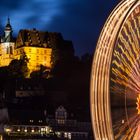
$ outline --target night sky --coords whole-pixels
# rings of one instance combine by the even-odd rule
[[[115,7],[119,0],[64,0],[1,0],[0,3],[0,28],[2,33],[2,29],[4,25],[5,26],[8,15],[10,18],[14,33],[16,36],[20,29],[30,29],[35,28],[39,30],[42,30],[52,32],[61,32],[65,40],[72,40],[74,45],[76,55],[81,55],[87,52],[88,52],[92,53],[95,47],[99,34],[106,19],[113,8]]]

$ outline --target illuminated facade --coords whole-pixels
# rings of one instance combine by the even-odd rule
[[[58,124],[65,124],[67,117],[67,113],[66,109],[62,106],[59,106],[55,113],[55,119],[56,119]]]
[[[27,56],[27,57],[29,60],[28,66],[31,72],[32,71],[38,70],[40,69],[40,65],[42,65],[50,69],[51,67],[51,59],[52,47],[51,49],[48,45],[47,38],[47,33],[45,32],[41,32],[34,29],[32,30],[20,30],[20,31],[17,38],[16,43],[16,47],[14,53],[15,59],[20,59],[21,54],[25,53]]]
[[[117,7],[113,10],[105,24],[98,41],[95,53],[92,67],[91,80],[91,108],[92,124],[94,132],[95,139],[100,140],[114,140],[131,139],[136,140],[140,139],[140,135],[139,132],[140,128],[139,124],[140,120],[139,112],[139,105],[138,101],[140,93],[140,31],[140,0],[124,0],[119,3]]]
[[[71,41],[64,40],[60,33],[53,32],[49,32],[39,31],[35,29],[29,30],[26,29],[22,30],[19,31],[17,38],[13,39],[12,32],[12,27],[10,23],[10,19],[8,18],[6,26],[5,25],[4,35],[5,36],[1,37],[0,50],[0,67],[7,66],[8,66],[13,59],[17,59],[19,60],[25,53],[29,61],[27,64],[28,67],[30,71],[29,72],[29,73],[40,70],[41,66],[42,65],[45,69],[46,67],[46,71],[50,71],[53,66],[55,65],[53,60],[55,60],[57,61],[58,56],[56,57],[58,54],[60,59],[64,55],[68,57],[70,56],[74,56],[74,51],[73,46]]]
[[[14,59],[20,59],[21,56],[24,52],[29,60],[28,67],[30,71],[30,73],[33,71],[39,70],[40,69],[40,65],[42,65],[49,69],[51,69],[51,58],[52,48],[48,46],[47,37],[48,32],[43,32],[35,30],[36,29],[30,30],[20,30],[17,39],[14,40],[12,36],[12,28],[10,24],[10,19],[8,18],[7,24],[6,24],[4,32],[5,32],[3,37],[1,38],[0,49],[0,67],[4,66],[8,66],[10,62]]]

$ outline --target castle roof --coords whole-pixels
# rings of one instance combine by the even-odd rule
[[[44,47],[48,47],[46,46],[47,40],[48,32],[45,32],[39,31],[35,29],[31,30],[24,29],[20,30],[17,38],[16,45],[18,47],[25,46],[29,46]]]
[[[8,17],[6,26],[5,27],[5,31],[12,31],[12,27],[10,23],[10,18]]]
[[[34,29],[30,30],[26,29],[23,29],[19,31],[18,36],[16,42],[16,48],[19,48],[24,46],[33,47],[38,47],[45,48],[43,47],[52,48],[56,48],[61,50],[64,51],[74,54],[74,50],[72,42],[67,40],[64,40],[61,34],[62,33],[52,32],[45,32]]]
[[[8,17],[6,26],[5,27],[5,31],[4,29],[5,34],[1,37],[1,43],[10,42],[14,42],[14,38],[12,36],[12,27],[10,23],[10,18]]]

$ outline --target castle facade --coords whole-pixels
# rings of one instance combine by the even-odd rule
[[[69,41],[63,40],[63,39],[60,33],[56,33],[39,31],[35,29],[29,30],[25,29],[21,29],[18,34],[17,38],[13,38],[12,34],[13,32],[12,27],[10,23],[10,19],[8,17],[7,23],[4,30],[4,34],[1,38],[0,47],[0,67],[8,66],[12,60],[16,59],[20,59],[24,52],[25,53],[29,61],[28,60],[28,64],[27,64],[31,74],[31,72],[39,70],[39,69],[41,65],[45,66],[48,70],[52,68],[52,59],[54,56],[52,58],[52,50],[57,47],[60,48],[65,48],[64,50],[71,48],[72,51],[71,51],[73,54],[73,50],[72,43]]]

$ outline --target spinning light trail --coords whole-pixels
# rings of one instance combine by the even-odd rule
[[[109,17],[105,24],[98,41],[96,49],[92,67],[91,82],[91,103],[92,121],[95,139],[100,140],[140,140],[140,0],[124,0],[116,7]]]

